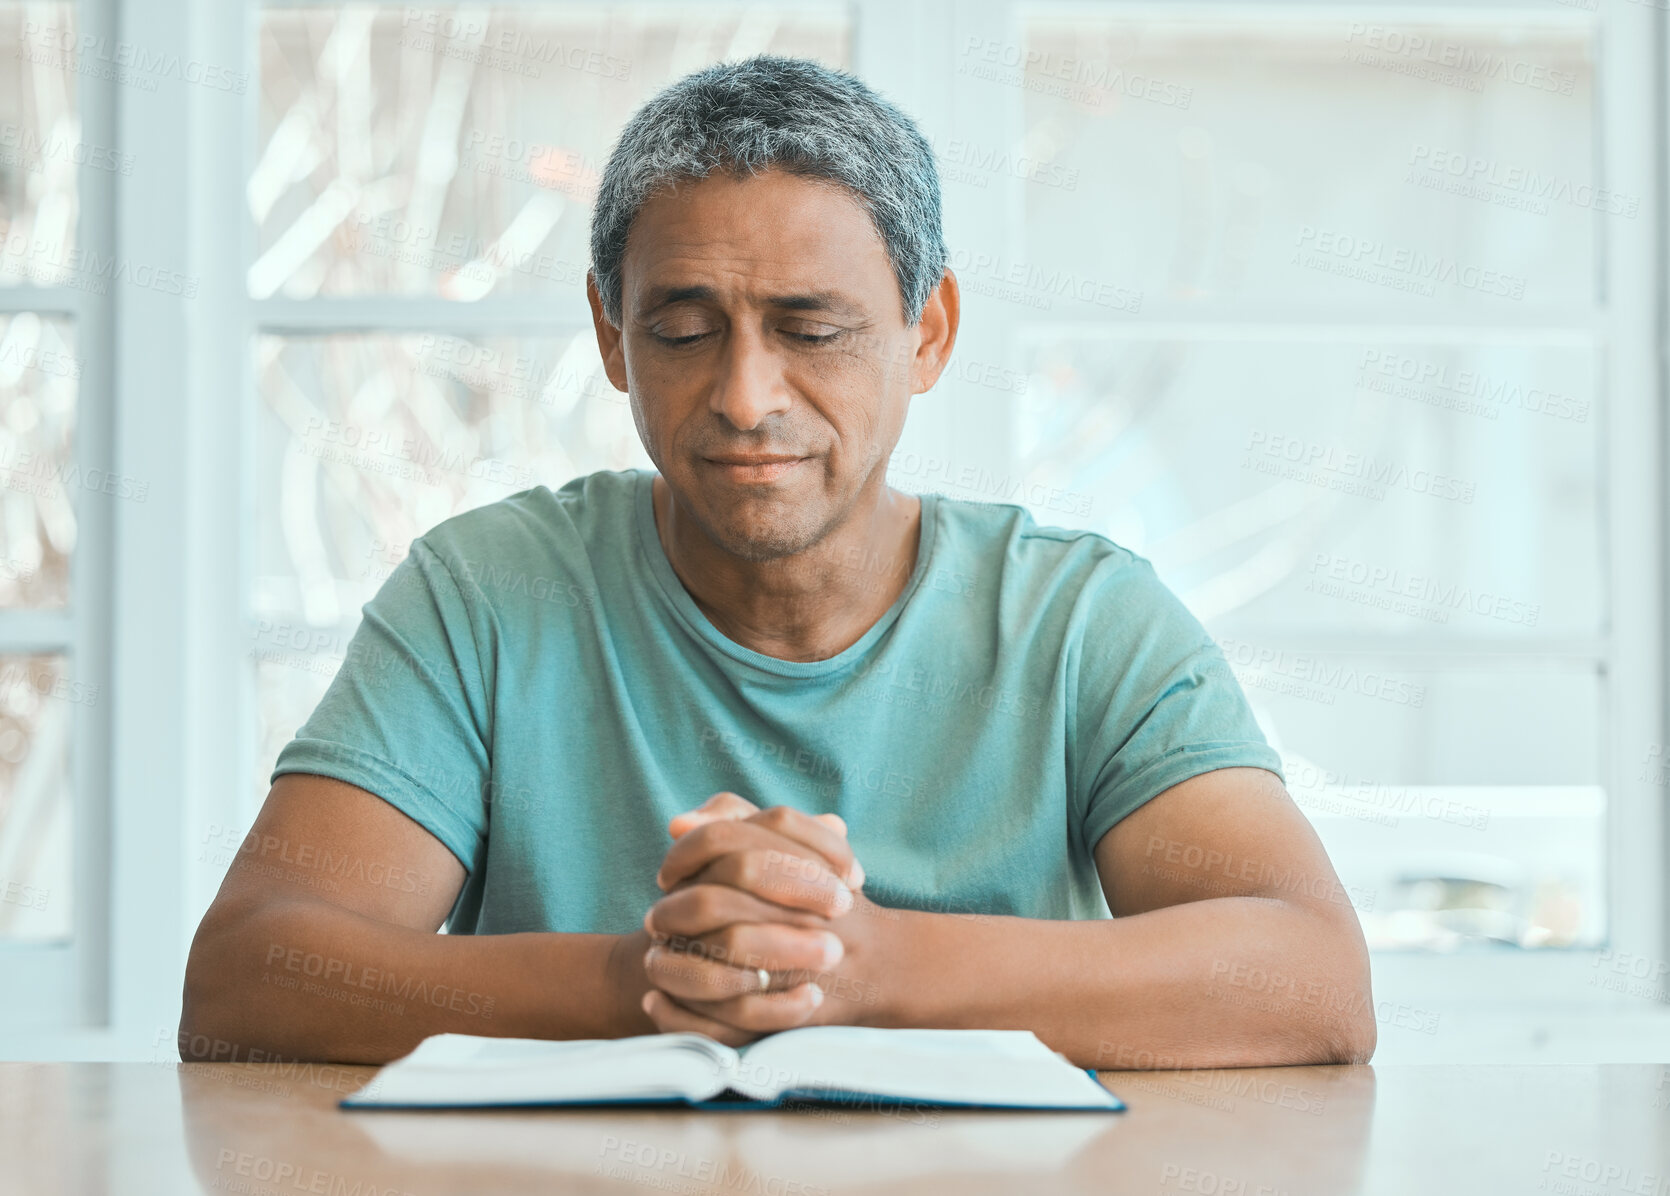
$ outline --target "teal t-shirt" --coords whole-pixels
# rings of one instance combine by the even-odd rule
[[[923,495],[918,556],[903,594],[855,644],[828,660],[794,663],[755,652],[720,634],[685,591],[656,536],[649,471],[595,472],[553,491],[539,486],[447,520],[419,538],[371,602],[326,695],[277,760],[273,776],[297,771],[337,778],[379,795],[431,831],[469,872],[449,925],[453,933],[633,932],[659,894],[653,878],[670,843],[667,821],[725,789],[758,803],[840,814],[867,874],[866,895],[883,906],[1063,919],[1108,916],[1091,850],[1108,829],[1152,797],[1200,772],[1252,765],[1280,774],[1279,755],[1266,743],[1218,646],[1142,558],[1094,533],[1037,526],[1024,508]],[[888,561],[851,561],[882,585]]]

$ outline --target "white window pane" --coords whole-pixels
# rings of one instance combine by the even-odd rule
[[[715,60],[769,51],[845,63],[851,22],[844,6],[568,4],[503,8],[260,9],[261,145],[246,191],[259,238],[248,286],[256,297],[378,293],[428,294],[469,301],[489,292],[578,293],[587,267],[590,202],[609,147],[631,112],[668,82]]]
[[[1281,633],[1296,629],[1412,635],[1439,633],[1527,640],[1553,634],[1598,635],[1604,623],[1600,536],[1598,357],[1592,348],[1531,344],[1305,343],[1264,336],[1237,341],[1043,339],[1029,352],[1027,392],[1018,400],[1020,473],[1079,497],[1078,510],[1040,510],[1039,518],[1089,526],[1153,559],[1198,615]]]
[[[74,712],[78,704],[96,702],[98,692],[73,678],[63,655],[33,655],[0,655],[0,940],[43,941],[70,939],[73,925],[72,820],[69,751]]]
[[[72,251],[76,243],[78,207],[77,174],[84,163],[91,169],[120,170],[123,159],[109,148],[86,145],[81,140],[76,104],[78,72],[96,72],[106,66],[77,53],[79,34],[72,4],[0,5],[0,99],[0,284],[74,285],[77,279]]]
[[[82,480],[74,472],[74,437],[79,368],[73,352],[70,322],[21,313],[0,318],[0,609],[64,607],[68,601],[70,563],[78,532],[74,503]]]
[[[967,84],[1024,93],[1026,148],[1047,171],[1071,172],[1076,187],[1027,186],[1025,256],[985,270],[1044,281],[1067,270],[1096,295],[1112,285],[1154,300],[1322,301],[1512,315],[1528,303],[1586,301],[1594,292],[1596,219],[1637,220],[1641,196],[1611,196],[1593,153],[1594,65],[1589,29],[1568,13],[1429,23],[1389,22],[1349,15],[1234,14],[1211,20],[1132,19],[1113,11],[1033,16],[1018,46],[977,38],[963,48],[958,67]],[[1056,289],[1053,314],[1106,315],[1106,307]]]
[[[581,473],[648,465],[623,395],[607,383],[590,327],[565,336],[539,339],[489,338],[475,341],[434,333],[258,339],[260,401],[257,436],[257,570],[254,613],[264,620],[299,620],[312,627],[330,628],[352,620],[417,535],[452,515],[540,483],[555,488]]]
[[[1290,792],[1316,827],[1376,946],[1449,948],[1469,940],[1542,948],[1600,943],[1605,936],[1605,794],[1601,774],[1602,679],[1596,669],[1555,661],[1332,652],[1218,634],[1219,641],[1271,741],[1282,753]]]

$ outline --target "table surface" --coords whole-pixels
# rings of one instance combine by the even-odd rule
[[[511,1192],[652,1192],[749,1196],[831,1196],[835,1193],[1198,1193],[1204,1196],[1297,1196],[1301,1193],[1532,1193],[1577,1196],[1670,1196],[1670,1065],[1309,1067],[1183,1072],[1104,1072],[1100,1078],[1130,1106],[1123,1114],[1060,1114],[932,1110],[703,1113],[670,1109],[446,1112],[342,1112],[335,1103],[370,1079],[374,1068],[298,1064],[0,1063],[0,1193],[231,1193],[249,1196],[376,1196]]]

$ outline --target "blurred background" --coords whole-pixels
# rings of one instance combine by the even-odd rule
[[[909,1],[769,4],[523,3],[482,8],[102,0],[0,8],[0,1057],[172,1058],[185,947],[266,792],[271,762],[328,685],[368,599],[420,533],[461,510],[599,469],[648,468],[626,403],[603,378],[583,293],[590,206],[606,151],[631,111],[667,82],[711,62],[771,50],[851,68],[915,116],[937,152],[965,319],[953,368],[914,408],[889,474],[897,488],[1027,505],[1038,522],[1093,529],[1148,557],[1222,644],[1343,880],[1374,950],[1380,1062],[1662,1058],[1670,1036],[1666,885],[1664,5],[1624,0],[1396,4]]]

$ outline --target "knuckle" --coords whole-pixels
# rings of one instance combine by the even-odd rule
[[[761,887],[772,873],[772,862],[767,853],[756,850],[737,852],[734,863],[735,877],[739,887],[752,888]]]
[[[734,964],[738,954],[735,927],[727,927],[711,934],[703,944],[708,957],[722,963]]]
[[[735,832],[734,823],[728,820],[719,820],[706,823],[692,831],[687,838],[694,840],[697,846],[704,850],[721,852],[731,849],[735,843]]]
[[[686,899],[690,907],[689,913],[696,921],[705,923],[719,916],[721,912],[722,894],[717,886],[703,885],[691,889]]]

